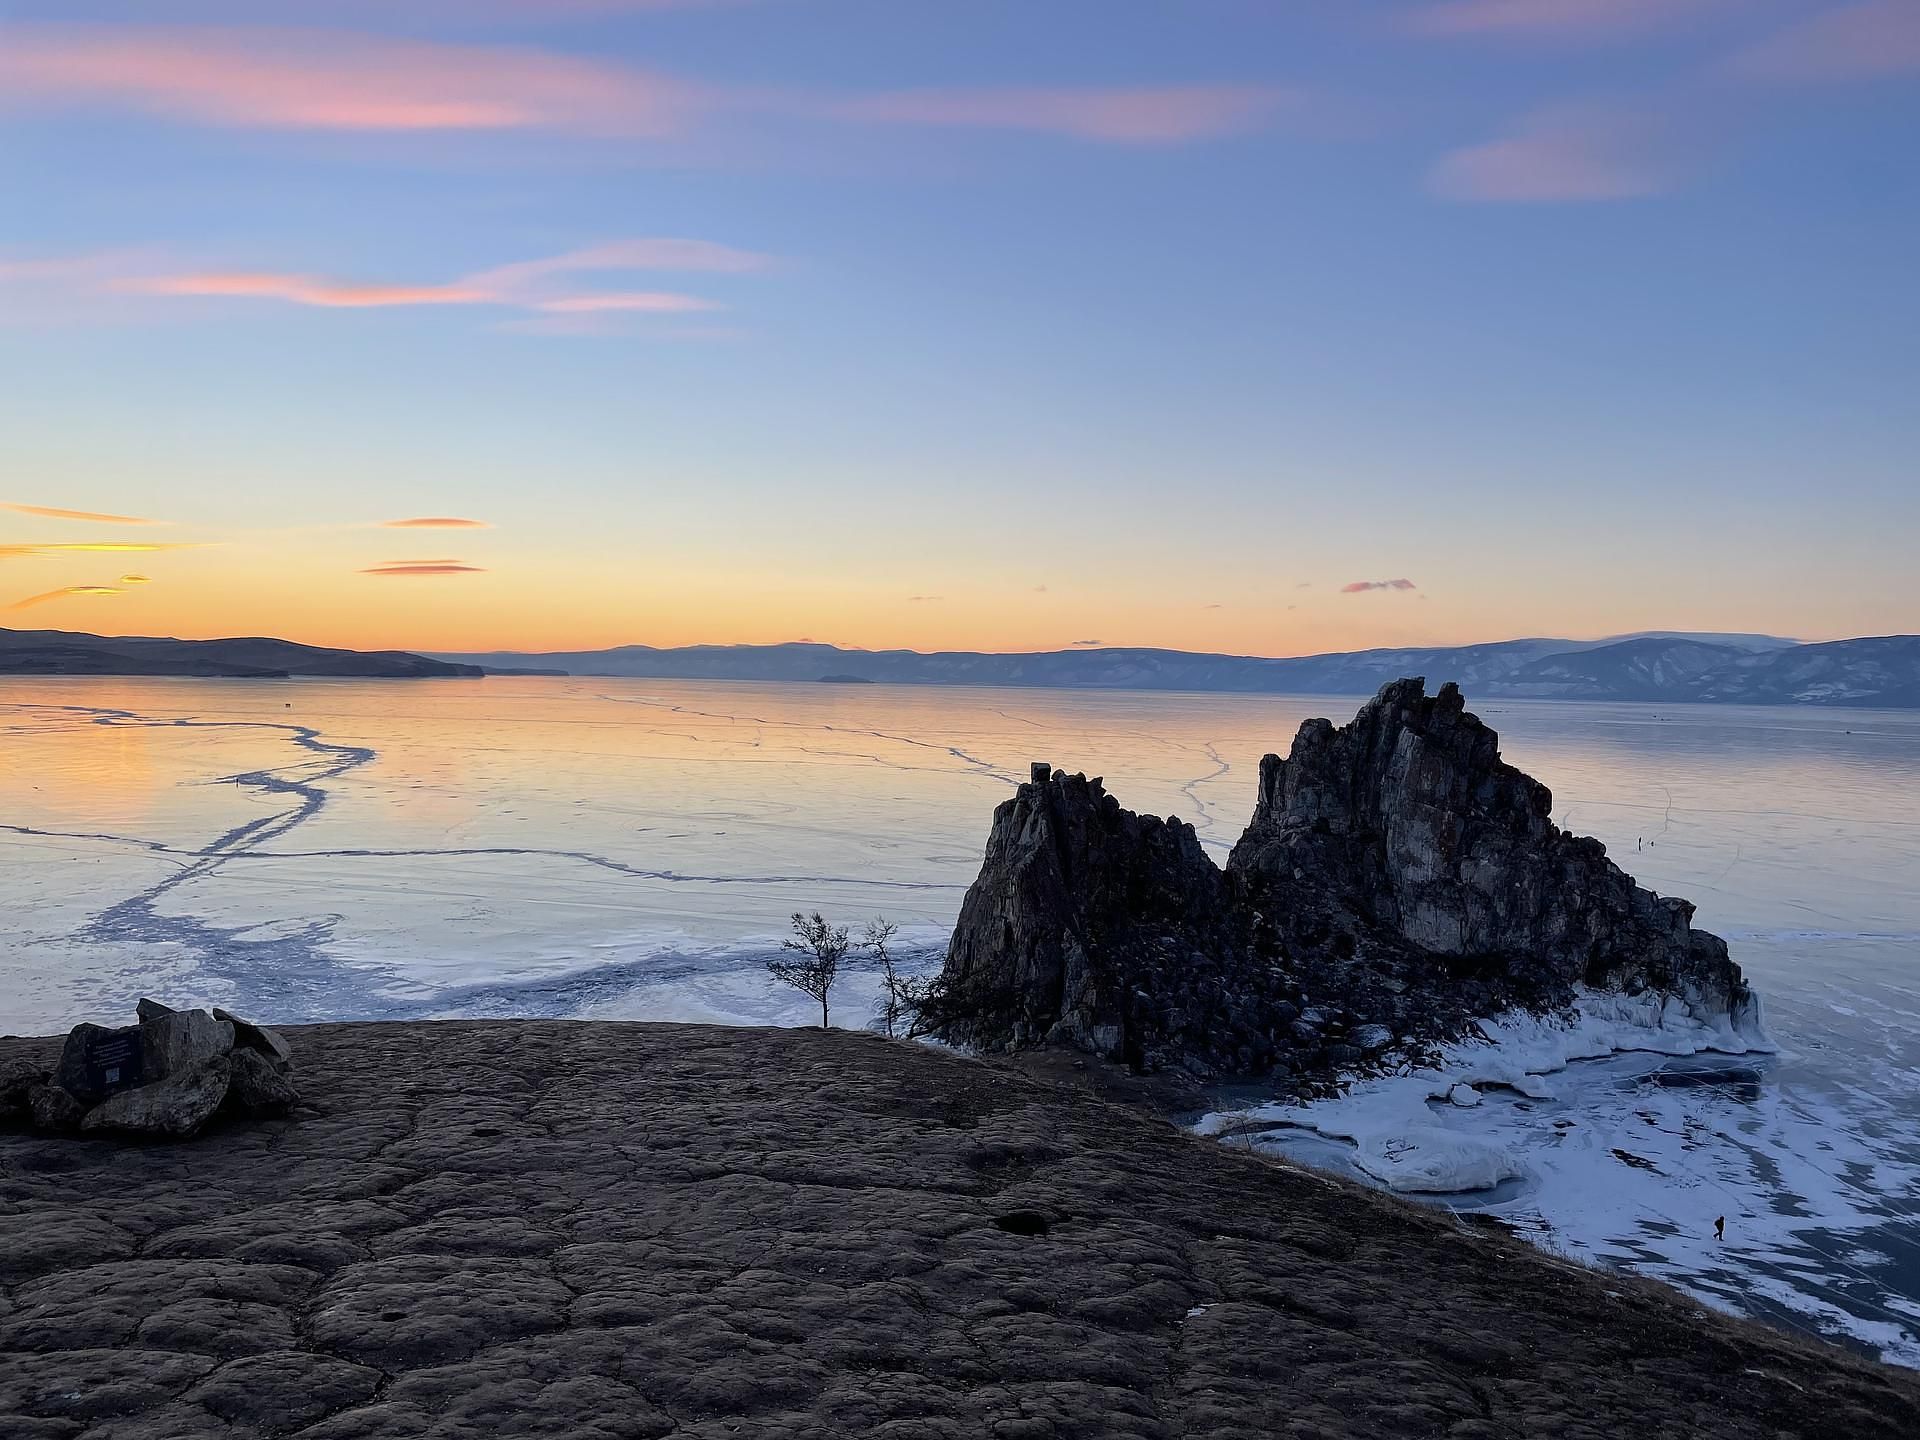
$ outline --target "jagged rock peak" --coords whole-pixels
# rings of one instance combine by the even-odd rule
[[[1288,759],[1264,758],[1254,820],[1230,856],[1229,869],[1253,890],[1283,908],[1301,888],[1338,900],[1363,922],[1385,928],[1420,949],[1442,957],[1504,956],[1531,961],[1557,982],[1633,991],[1652,988],[1677,992],[1696,1008],[1722,1013],[1740,1010],[1749,994],[1721,939],[1692,928],[1693,905],[1643,889],[1608,858],[1601,841],[1569,834],[1553,824],[1551,791],[1500,758],[1498,734],[1471,713],[1452,683],[1430,698],[1418,678],[1389,683],[1342,728],[1319,719],[1302,724]]]
[[[981,871],[963,903],[945,968],[939,1028],[950,1039],[992,1050],[1058,1042],[1142,1066],[1150,1065],[1183,986],[1172,970],[1204,971],[1246,946],[1245,918],[1231,900],[1225,874],[1202,850],[1191,825],[1124,810],[1099,780],[1034,765],[1033,778],[996,809]],[[1152,1024],[1140,1013],[1144,1002],[1153,1012]]]

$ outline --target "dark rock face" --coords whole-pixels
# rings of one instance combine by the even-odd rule
[[[1344,728],[1319,719],[1302,725],[1289,758],[1265,757],[1254,818],[1222,873],[1182,822],[1133,815],[1094,782],[1036,767],[1033,780],[996,811],[982,871],[965,899],[929,1020],[934,1033],[990,1051],[1061,1042],[1143,1069],[1180,1069],[1203,1077],[1323,1074],[1401,1045],[1417,1046],[1456,1035],[1473,1019],[1516,1005],[1540,1009],[1567,1004],[1577,986],[1675,997],[1702,1023],[1758,1029],[1758,1005],[1719,938],[1691,928],[1692,905],[1643,890],[1609,860],[1599,841],[1567,834],[1551,824],[1551,792],[1499,758],[1497,735],[1468,712],[1453,685],[1428,698],[1419,679],[1391,683]]]
[[[1419,679],[1390,683],[1343,728],[1318,719],[1302,725],[1289,758],[1265,757],[1254,820],[1232,853],[1228,867],[1256,900],[1285,911],[1300,896],[1327,911],[1346,910],[1360,925],[1383,929],[1430,955],[1452,960],[1502,960],[1523,962],[1549,987],[1583,983],[1602,989],[1671,991],[1702,1012],[1744,1014],[1752,998],[1722,939],[1691,928],[1692,904],[1642,889],[1610,861],[1600,841],[1563,832],[1551,822],[1550,789],[1499,759],[1497,734],[1465,709],[1460,691],[1450,683],[1428,698]]]
[[[234,1048],[235,1028],[205,1011],[191,1010],[183,1012],[172,1012],[142,1020],[141,1029],[145,1057],[144,1076],[149,1085],[214,1059],[223,1057]]]
[[[31,1072],[14,1065],[0,1075],[0,1120],[21,1116],[44,1132],[112,1132],[163,1139],[191,1139],[222,1109],[253,1115],[283,1112],[299,1101],[290,1073],[290,1048],[276,1032],[219,1011],[176,1010],[147,998],[138,1004],[139,1025],[115,1029],[89,1024],[77,1025],[65,1040],[54,1072]]]
[[[87,1112],[84,1104],[55,1083],[34,1085],[27,1093],[26,1100],[28,1113],[35,1128],[54,1133],[73,1131],[79,1128]]]
[[[1190,825],[1124,811],[1097,779],[1051,774],[1036,766],[1033,780],[997,809],[981,874],[966,897],[948,956],[943,997],[936,1001],[942,1033],[957,1041],[995,1049],[1059,1042],[1150,1069],[1169,1059],[1163,1052],[1209,1027],[1224,997],[1208,960],[1249,950],[1247,918],[1234,903],[1226,877],[1202,850]]]
[[[220,1108],[227,1094],[231,1071],[225,1054],[204,1058],[148,1084],[115,1094],[88,1111],[80,1127],[85,1131],[105,1130],[172,1139],[189,1138],[198,1133]]]

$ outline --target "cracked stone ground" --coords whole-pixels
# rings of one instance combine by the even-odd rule
[[[291,1028],[306,1103],[290,1120],[228,1124],[185,1146],[0,1136],[0,1436],[119,1440],[266,1435],[341,1440],[359,1437],[1164,1436],[1847,1436],[1920,1436],[1920,1378],[1708,1313],[1669,1290],[1577,1269],[1509,1240],[1301,1170],[1235,1153],[1063,1083],[859,1034],[651,1025],[455,1023]],[[0,1053],[51,1060],[59,1042],[7,1040]]]

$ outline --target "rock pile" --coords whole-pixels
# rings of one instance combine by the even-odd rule
[[[113,1028],[84,1023],[71,1030],[54,1071],[37,1070],[17,1060],[0,1071],[0,1118],[24,1118],[36,1129],[52,1132],[109,1132],[169,1139],[192,1138],[221,1110],[253,1115],[283,1112],[299,1100],[291,1078],[291,1050],[280,1034],[219,1009],[177,1011],[150,999],[140,1000],[136,1025]]]
[[[1516,1005],[1543,1010],[1568,1003],[1578,986],[1667,999],[1704,1024],[1757,1028],[1757,1003],[1720,938],[1692,928],[1692,905],[1642,889],[1608,859],[1602,843],[1555,827],[1548,788],[1500,760],[1497,734],[1468,712],[1454,685],[1429,698],[1420,679],[1390,683],[1344,728],[1316,719],[1301,726],[1288,758],[1265,757],[1255,815],[1223,872],[1202,850],[1191,826],[1125,811],[1100,783],[1035,766],[1033,779],[996,811],[982,869],[965,900],[928,1019],[935,1034],[989,1051],[1061,1042],[1143,1070],[1181,1070],[1200,1078],[1315,1076],[1458,1035],[1472,1020]]]

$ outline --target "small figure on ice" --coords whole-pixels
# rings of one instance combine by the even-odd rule
[[[1724,1240],[1725,1217],[1723,1215],[1715,1219],[1714,1225],[1716,1240]]]

